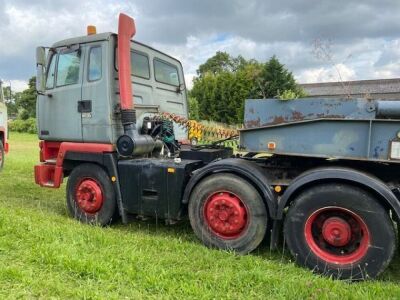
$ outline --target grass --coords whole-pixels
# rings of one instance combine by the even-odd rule
[[[251,255],[239,256],[229,252],[207,249],[196,239],[187,222],[172,226],[166,226],[161,222],[149,222],[135,221],[127,225],[117,224],[107,228],[83,225],[68,217],[65,207],[65,185],[59,190],[39,188],[33,182],[33,166],[38,160],[37,138],[33,135],[10,133],[10,152],[6,159],[5,168],[0,176],[0,298],[65,298],[96,299],[147,298],[183,299],[192,298],[217,299],[221,298],[240,299],[258,298],[265,299],[398,299],[400,295],[400,258],[396,257],[389,268],[378,280],[351,284],[317,276],[293,263],[285,248],[271,253],[265,245]]]

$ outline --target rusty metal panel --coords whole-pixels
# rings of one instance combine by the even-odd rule
[[[245,128],[240,131],[240,144],[246,151],[257,152],[267,152],[273,154],[279,154],[333,158],[384,161],[388,161],[391,141],[399,140],[398,135],[400,131],[400,119],[375,119],[376,100],[369,101],[364,99],[302,99],[289,101],[273,100],[247,100],[245,111]],[[275,147],[268,147],[269,143]]]
[[[257,128],[259,127],[290,122],[308,120],[312,120],[320,118],[351,119],[373,119],[375,116],[375,101],[362,99],[334,99],[324,98],[320,99],[312,98],[305,98],[307,99],[285,100],[270,99],[256,100],[251,99],[246,101],[245,107],[244,122],[245,129]]]

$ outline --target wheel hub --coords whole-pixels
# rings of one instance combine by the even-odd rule
[[[103,195],[102,190],[99,184],[95,180],[91,179],[86,179],[81,181],[76,190],[76,200],[78,205],[81,209],[87,213],[92,214],[96,213],[101,209],[103,202]]]
[[[350,241],[351,237],[351,229],[350,225],[346,221],[341,218],[337,217],[329,217],[324,223],[322,227],[322,233],[325,240],[330,244],[337,247],[346,245]]]
[[[205,220],[209,227],[219,236],[226,239],[234,238],[240,235],[243,231],[247,223],[247,211],[239,197],[227,192],[218,192],[211,195],[207,200],[205,206]]]
[[[341,264],[345,265],[357,262],[367,253],[370,242],[370,234],[367,226],[361,217],[355,213],[345,208],[332,206],[319,209],[310,215],[305,224],[304,232],[306,241],[311,250],[321,259],[334,264]]]

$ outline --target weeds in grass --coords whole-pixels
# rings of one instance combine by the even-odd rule
[[[398,298],[400,294],[400,266],[398,256],[379,280],[353,284],[333,280],[315,275],[295,264],[283,245],[276,251],[271,252],[265,243],[251,255],[239,256],[233,253],[206,248],[195,237],[187,221],[167,227],[158,219],[145,221],[131,220],[128,225],[116,224],[104,228],[81,224],[68,216],[65,206],[65,185],[58,190],[40,188],[33,183],[33,165],[38,161],[38,150],[36,136],[12,133],[10,137],[11,147],[4,170],[0,175],[0,299],[30,298],[135,299],[145,298],[178,299],[376,299]]]

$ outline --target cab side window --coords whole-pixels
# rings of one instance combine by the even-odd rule
[[[57,70],[57,74],[56,78],[57,86],[62,86],[74,84],[77,84],[79,80],[80,66],[80,52],[78,49],[77,51],[67,52],[62,52],[59,54]]]
[[[102,78],[102,50],[100,46],[96,46],[98,47],[93,47],[90,49],[89,58],[89,64],[88,81],[96,81]]]
[[[131,51],[131,66],[132,74],[135,76],[147,79],[151,78],[150,77],[150,75],[149,60],[147,56],[134,51]]]
[[[175,86],[179,86],[179,82],[178,69],[173,65],[163,61],[156,59],[155,58],[154,63],[155,77],[156,81],[167,84]]]
[[[56,57],[57,59],[56,55],[53,55],[51,58],[51,60],[48,71],[47,70],[46,88],[47,89],[51,89],[54,87],[55,73]]]

